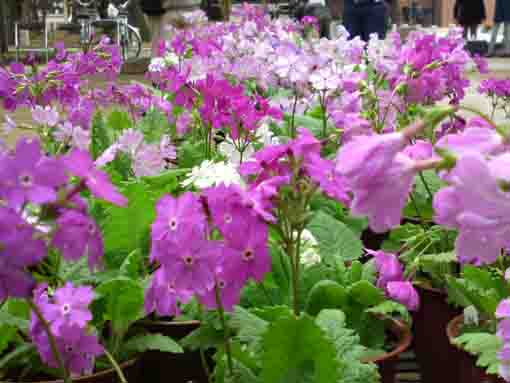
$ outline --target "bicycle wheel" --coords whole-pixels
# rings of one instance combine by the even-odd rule
[[[120,29],[122,30],[121,45],[122,55],[125,62],[131,60],[133,60],[139,57],[142,49],[142,39],[137,29],[127,24]]]

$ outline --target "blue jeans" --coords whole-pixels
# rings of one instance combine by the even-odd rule
[[[363,5],[354,5],[346,4],[344,9],[343,24],[349,33],[351,38],[358,36],[365,41],[369,41],[370,34],[377,33],[380,39],[385,38],[386,28],[387,10],[382,0],[380,3],[371,3]]]

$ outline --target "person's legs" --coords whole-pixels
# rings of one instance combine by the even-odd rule
[[[495,52],[495,48],[497,41],[497,37],[500,29],[501,23],[495,23],[493,26],[492,30],[491,39],[489,46],[488,53],[489,56],[493,55]]]
[[[510,22],[505,22],[504,25],[504,42],[503,40],[504,48],[504,54],[506,55],[510,55]]]
[[[363,27],[362,25],[363,30],[364,40],[367,41],[369,40],[371,34],[376,33],[380,39],[384,39],[386,32],[386,7],[382,2],[374,6],[364,7]]]
[[[358,36],[362,37],[361,20],[359,14],[359,8],[355,7],[347,6],[344,9],[343,20],[343,24],[346,29],[349,33],[351,39]]]

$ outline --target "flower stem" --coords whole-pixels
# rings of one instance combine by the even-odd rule
[[[72,383],[69,373],[65,365],[62,357],[58,349],[55,337],[54,337],[49,325],[39,308],[31,299],[27,299],[27,303],[43,326],[48,338],[53,355],[58,364],[65,383]]]
[[[495,123],[493,122],[491,118],[484,113],[474,108],[467,106],[464,105],[460,106],[460,109],[467,111],[469,111],[479,116],[492,126],[492,127],[496,129],[497,127]]]
[[[427,193],[432,201],[433,199],[433,194],[422,172],[420,171],[418,174],[422,182],[423,183]]]
[[[230,376],[233,376],[233,367],[232,354],[230,344],[229,333],[228,328],[226,322],[224,310],[223,305],[221,300],[220,289],[216,283],[215,288],[215,294],[217,307],[224,333],[224,341],[225,351],[227,355],[227,365],[229,370]]]
[[[292,108],[291,122],[290,126],[290,130],[291,138],[296,138],[297,132],[295,128],[295,116],[297,107],[298,97],[297,93],[296,91],[295,95]]]
[[[210,370],[206,358],[204,349],[201,343],[199,347],[199,352],[202,366],[207,378],[207,382],[209,383],[213,383]],[[200,320],[203,324],[203,309],[201,304],[198,305],[199,317]]]
[[[128,383],[126,378],[125,377],[121,368],[115,359],[111,354],[106,348],[104,348],[104,352],[106,356],[109,360],[112,366],[116,372],[121,382],[122,383]]]
[[[326,95],[324,91],[324,94],[320,95],[320,101],[322,112],[322,138],[326,138],[327,132],[327,124],[326,99]]]

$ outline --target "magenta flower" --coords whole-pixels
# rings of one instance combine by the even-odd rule
[[[212,288],[214,284],[214,273],[218,262],[222,253],[222,246],[215,242],[205,240],[195,233],[190,236],[181,236],[178,251],[171,250],[172,255],[167,255],[161,260],[170,281],[174,281],[176,289],[193,291],[200,294]]]
[[[386,290],[390,298],[398,302],[407,307],[408,310],[413,311],[417,311],[419,308],[419,296],[416,290],[413,286],[411,282],[405,281],[396,281],[390,282],[386,285]]]
[[[379,174],[371,179],[364,180],[360,177],[353,176],[357,180],[349,184],[353,197],[351,205],[351,214],[355,216],[367,216],[369,221],[370,228],[375,232],[380,233],[385,232],[394,227],[399,225],[401,221],[402,211],[406,204],[414,182],[416,171],[414,167],[414,162],[408,157],[403,154],[399,154],[392,162],[388,162],[385,168],[381,170]],[[367,168],[372,167],[367,163]]]
[[[100,170],[96,169],[94,162],[88,153],[78,149],[74,149],[62,159],[68,171],[75,176],[80,177],[85,184],[96,197],[101,198],[116,205],[123,206],[127,204],[128,200],[117,191],[110,181],[108,175]]]
[[[5,169],[3,180],[4,193],[9,206],[17,209],[22,206],[25,202],[32,202],[38,204],[42,204],[55,201],[57,197],[57,188],[65,183],[67,179],[63,165],[59,160],[52,158],[48,158],[42,155],[40,144],[38,140],[20,139],[17,144],[15,153],[13,157],[4,156],[1,160],[0,168]]]
[[[154,273],[150,284],[145,294],[145,312],[148,314],[155,312],[161,316],[176,316],[180,315],[180,311],[179,304],[187,304],[192,297],[193,293],[192,290],[176,289],[175,284],[172,280],[168,278],[167,274],[164,268],[160,268]]]
[[[231,281],[237,279],[244,282],[251,278],[260,282],[271,269],[271,260],[267,243],[268,239],[268,230],[266,225],[259,222],[249,226],[245,225],[241,225],[234,227],[227,239],[226,247],[224,251],[224,277]]]
[[[32,227],[13,211],[7,208],[0,207],[0,302],[10,297],[21,298],[26,298],[31,296],[35,283],[31,275],[25,271],[26,267],[35,265],[43,259],[47,255],[47,250],[44,241],[33,238],[35,233]]]
[[[232,312],[235,305],[239,304],[241,291],[244,285],[244,281],[237,279],[233,279],[222,276],[223,273],[219,273],[216,277],[215,286],[203,293],[198,295],[198,301],[210,310],[216,310],[218,307],[216,296],[216,286],[218,287],[220,296],[221,303],[225,311]]]
[[[85,328],[87,324],[92,318],[92,314],[88,307],[94,298],[94,294],[92,288],[87,286],[74,287],[71,282],[67,282],[65,286],[56,290],[52,297],[52,304],[45,305],[43,308],[45,319],[51,323],[51,329],[55,335],[60,336],[61,329],[65,327],[74,327]]]
[[[57,220],[57,224],[58,228],[52,240],[52,245],[60,251],[65,260],[76,261],[86,254],[88,258],[88,263],[91,270],[101,264],[101,259],[104,252],[104,246],[100,230],[96,224],[91,218],[80,212],[73,210],[66,210]]]
[[[156,206],[156,219],[152,225],[151,235],[152,241],[151,260],[163,262],[163,255],[159,251],[159,247],[168,247],[163,254],[172,254],[172,251],[178,251],[177,247],[183,246],[182,239],[189,236],[193,233],[199,233],[200,238],[205,231],[206,227],[206,221],[204,212],[200,201],[191,192],[187,192],[176,198],[169,196],[163,196],[158,202]],[[160,246],[159,242],[162,242]]]
[[[66,326],[61,329],[61,336],[57,338],[57,346],[65,364],[66,368],[70,371],[73,376],[88,375],[93,372],[96,358],[104,353],[104,349],[99,343],[97,337],[93,335],[88,335],[85,330],[75,326]],[[40,334],[40,336],[33,339],[41,356],[41,359],[50,367],[59,369],[59,365],[55,359],[49,342],[46,334]]]
[[[510,299],[503,299],[499,304],[496,310],[495,314],[496,318],[500,319],[504,319],[505,318],[510,319]]]
[[[403,281],[403,268],[395,254],[387,253],[383,251],[377,251],[367,250],[368,254],[372,255],[375,260],[375,267],[379,275],[377,283],[377,287],[385,289],[388,283],[391,282]]]
[[[510,223],[508,219],[510,212],[506,187],[510,182],[510,154],[503,154],[488,161],[479,153],[472,152],[466,154],[458,159],[455,167],[448,176],[451,186],[442,189],[435,194],[433,203],[436,214],[435,221],[439,224],[460,230],[455,245],[457,255],[462,263],[472,263],[477,265],[494,263],[501,252],[501,249],[509,246]]]
[[[384,174],[392,164],[398,152],[402,150],[407,144],[407,138],[401,133],[391,133],[389,134],[369,136],[359,136],[355,137],[340,149],[337,156],[336,163],[336,168],[339,173],[346,178],[351,186],[363,186],[375,182],[383,182]]]
[[[346,185],[346,181],[335,168],[333,161],[323,159],[318,155],[311,155],[309,159],[305,164],[306,171],[311,178],[318,184],[323,192],[328,196],[342,203],[347,206],[349,206],[351,199]]]
[[[491,154],[503,149],[504,141],[502,136],[494,130],[485,128],[470,128],[459,134],[450,134],[443,137],[436,143],[436,147],[449,150],[458,155],[462,155],[470,152],[474,152],[484,154]]]
[[[434,153],[433,145],[427,141],[421,140],[417,140],[415,143],[405,148],[402,153],[406,155],[410,158],[414,160],[424,160],[429,159],[433,157]]]

